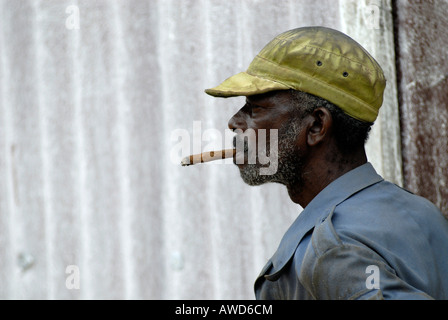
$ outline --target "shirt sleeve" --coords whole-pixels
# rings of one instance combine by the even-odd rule
[[[311,245],[305,255],[299,277],[299,279],[308,292],[316,299],[323,300],[335,300],[344,299],[355,300],[380,299],[421,300],[432,299],[430,296],[403,281],[389,265],[374,251],[366,247],[349,244],[344,244],[340,243],[321,252]]]

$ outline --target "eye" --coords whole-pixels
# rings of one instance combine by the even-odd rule
[[[259,112],[264,108],[258,105],[249,104],[248,102],[248,107],[249,105],[251,115],[255,114]]]
[[[260,106],[252,105],[254,106],[251,106],[252,111],[258,111],[262,109]]]

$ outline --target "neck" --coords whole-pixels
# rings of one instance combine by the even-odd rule
[[[363,149],[344,156],[340,155],[331,159],[328,157],[318,157],[312,158],[312,161],[308,161],[301,172],[299,173],[303,179],[291,185],[287,185],[289,195],[292,201],[304,208],[326,187],[332,182],[348,172],[366,163],[367,159],[364,148]]]

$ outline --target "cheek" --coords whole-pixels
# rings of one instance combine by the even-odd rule
[[[304,145],[306,145],[306,130],[303,130],[302,124],[297,121],[290,121],[280,129],[278,134],[280,143],[288,144],[290,147],[294,147],[299,149],[303,149]]]

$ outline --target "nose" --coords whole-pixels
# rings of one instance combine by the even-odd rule
[[[237,129],[246,130],[247,128],[247,124],[245,120],[245,114],[243,111],[244,108],[242,108],[229,120],[228,125],[229,129],[230,129],[233,131]]]

